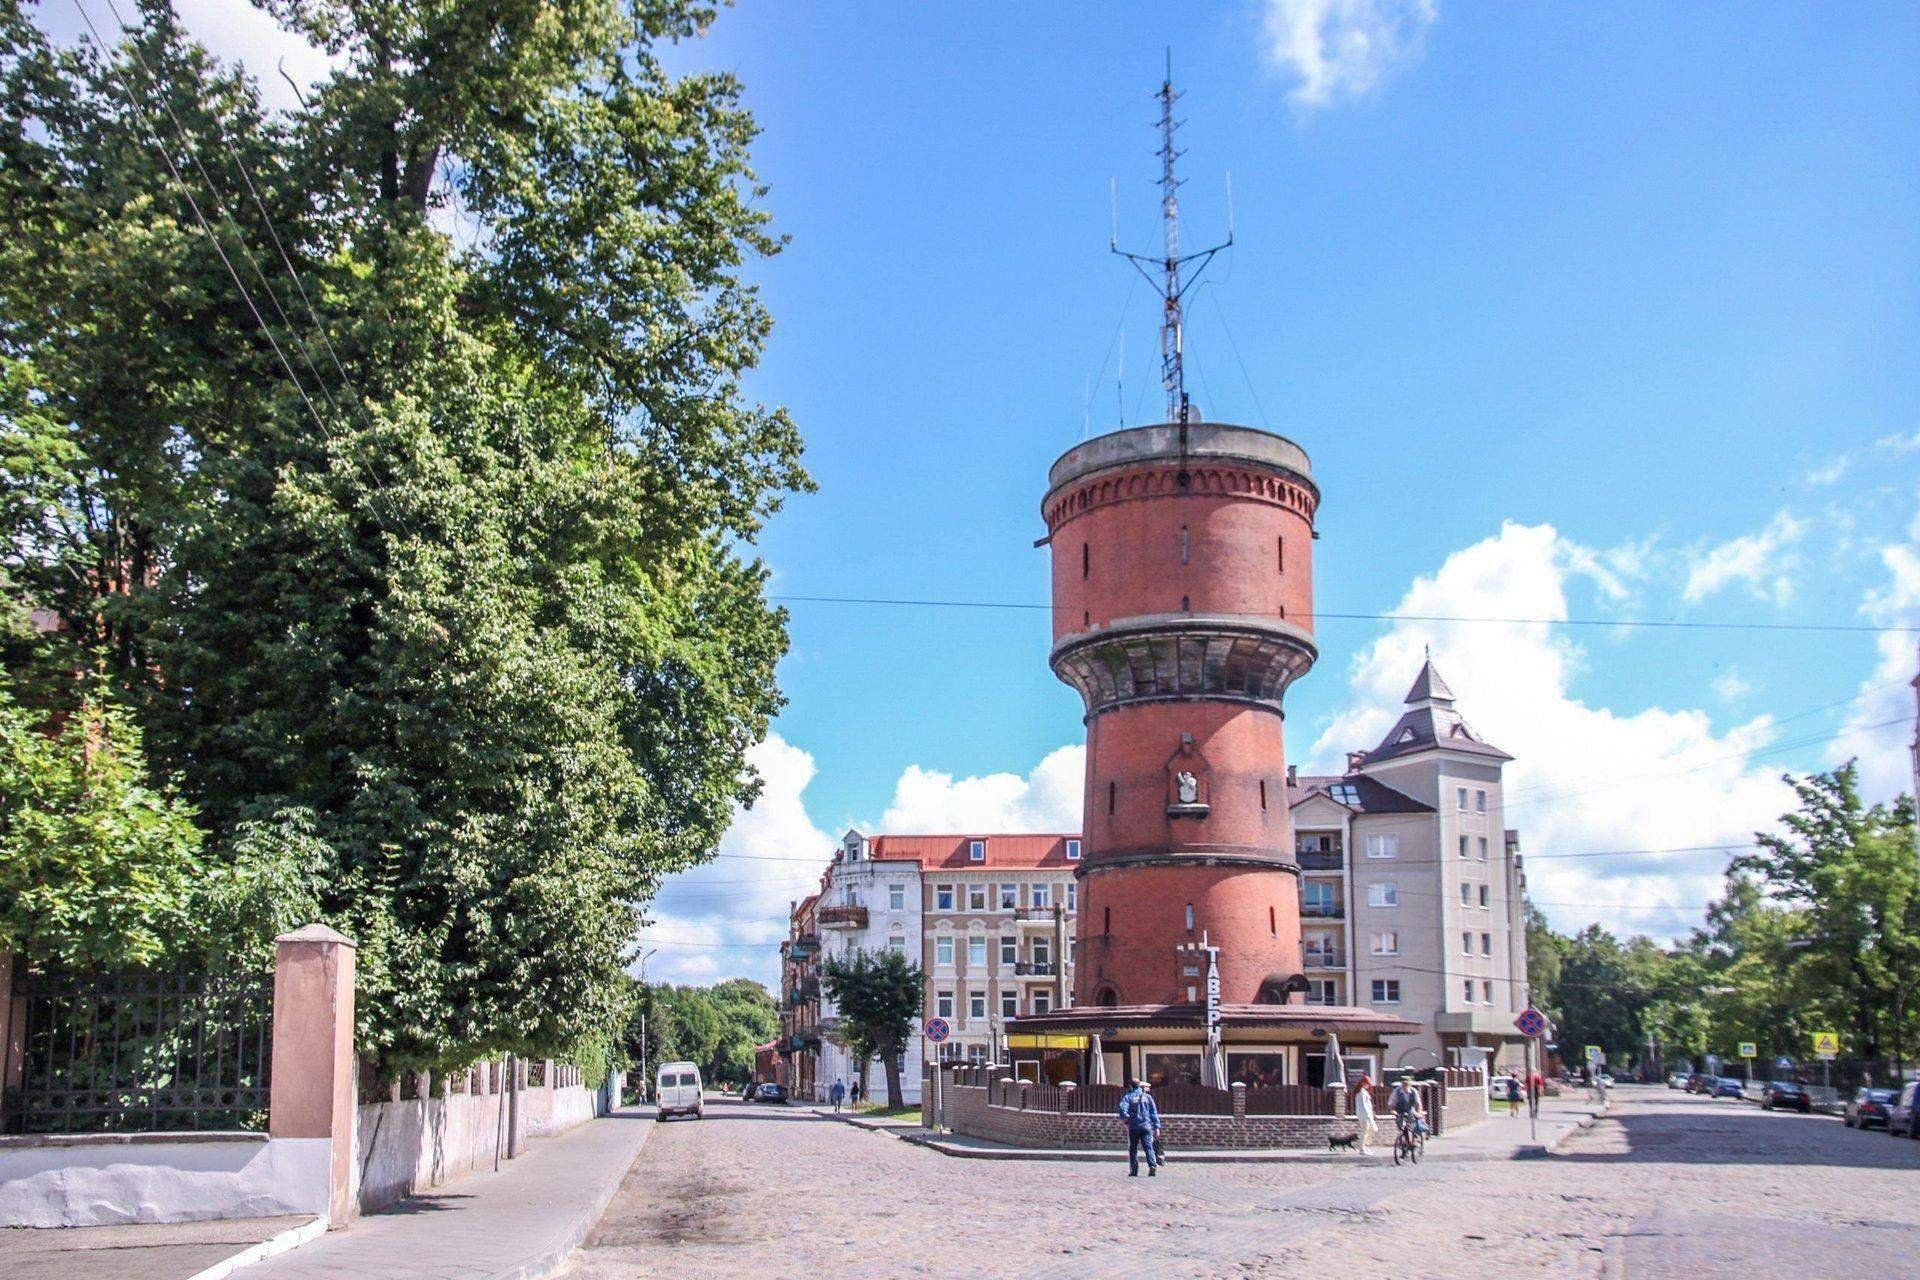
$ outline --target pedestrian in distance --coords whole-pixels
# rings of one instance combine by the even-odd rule
[[[830,1097],[834,1113],[840,1113],[846,1094],[846,1086],[842,1080],[836,1078],[830,1089]]]
[[[1138,1081],[1122,1098],[1117,1107],[1117,1113],[1128,1131],[1129,1177],[1138,1176],[1140,1155],[1144,1149],[1149,1177],[1156,1176],[1160,1161],[1156,1143],[1160,1126],[1160,1117],[1148,1082]]]
[[[849,1087],[850,1110],[857,1111],[863,1092],[861,1082],[856,1078]]]
[[[1355,1086],[1355,1113],[1358,1120],[1358,1147],[1360,1155],[1368,1154],[1369,1144],[1377,1135],[1377,1125],[1370,1077],[1363,1075]]]

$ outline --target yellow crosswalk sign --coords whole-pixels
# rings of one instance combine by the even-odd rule
[[[1812,1033],[1813,1051],[1818,1056],[1830,1058],[1837,1057],[1839,1050],[1839,1040],[1837,1034],[1831,1031],[1819,1031]]]

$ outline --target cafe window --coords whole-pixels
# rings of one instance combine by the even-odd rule
[[[1193,1051],[1147,1051],[1142,1056],[1143,1078],[1157,1089],[1163,1089],[1170,1085],[1202,1085],[1202,1059],[1200,1053]]]

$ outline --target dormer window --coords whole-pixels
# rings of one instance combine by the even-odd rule
[[[985,858],[985,841],[980,839],[969,840],[968,851],[969,861],[977,863],[984,862]]]
[[[1066,842],[1065,856],[1068,861],[1079,861],[1081,857],[1081,840],[1069,838]]]

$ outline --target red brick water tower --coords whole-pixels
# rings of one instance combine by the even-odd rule
[[[1044,505],[1053,574],[1053,671],[1083,696],[1087,740],[1084,833],[1074,1004],[1081,1008],[1191,1005],[1203,999],[1201,972],[1183,945],[1207,941],[1220,948],[1220,1004],[1283,1005],[1301,970],[1298,875],[1288,803],[1283,701],[1288,685],[1312,666],[1312,537],[1318,495],[1304,450],[1278,435],[1245,427],[1192,421],[1117,431],[1072,448],[1052,466]]]

